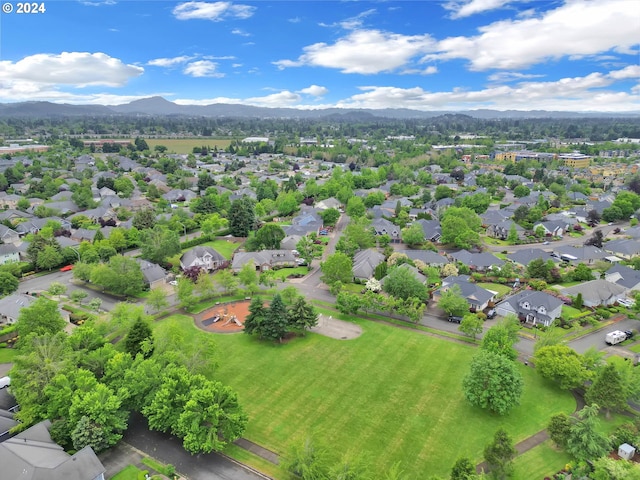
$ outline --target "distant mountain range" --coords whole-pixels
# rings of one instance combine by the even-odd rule
[[[333,108],[310,110],[302,110],[291,108],[271,108],[232,104],[190,105],[179,105],[160,97],[150,97],[125,104],[113,106],[60,104],[48,102],[27,102],[0,104],[0,118],[19,117],[45,117],[108,116],[172,116],[234,118],[269,118],[314,119],[332,121],[363,121],[379,119],[426,119],[449,114],[456,115],[464,115],[481,119],[520,118],[585,118],[640,117],[640,112],[627,113],[585,112],[567,112],[536,110],[530,111],[509,110],[501,111],[486,109],[463,111],[423,111],[407,109],[349,109]]]

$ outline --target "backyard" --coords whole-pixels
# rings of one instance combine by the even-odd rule
[[[250,419],[245,437],[281,454],[286,454],[291,445],[302,443],[311,434],[319,442],[329,446],[336,459],[346,452],[363,456],[375,471],[384,471],[399,460],[409,477],[420,478],[424,473],[446,475],[457,457],[465,455],[480,463],[483,448],[498,427],[505,427],[517,442],[543,429],[551,415],[563,411],[569,413],[576,407],[571,395],[547,384],[529,368],[520,365],[526,384],[522,405],[503,418],[469,406],[463,396],[460,383],[475,348],[363,320],[355,320],[366,332],[357,340],[341,341],[313,334],[282,344],[265,343],[242,334],[216,336],[218,366],[214,377],[236,389]],[[175,316],[161,321],[156,328],[164,328],[173,322],[180,323],[186,335],[185,348],[205,333],[196,329],[191,319],[185,316]]]

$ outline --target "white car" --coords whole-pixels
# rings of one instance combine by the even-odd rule
[[[619,299],[617,303],[625,307],[632,307],[635,303],[636,302],[627,298],[622,298],[624,299]]]
[[[178,284],[179,283],[175,280],[171,281],[168,283],[173,286],[177,286]]]
[[[10,376],[0,377],[0,389],[10,386]]]

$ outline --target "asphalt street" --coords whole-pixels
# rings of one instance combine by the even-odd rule
[[[638,329],[640,326],[640,321],[632,319],[624,319],[608,327],[581,337],[573,341],[569,342],[569,346],[581,354],[591,347],[594,347],[598,350],[603,350],[610,347],[605,342],[605,338],[606,334],[616,330],[626,331],[624,330]],[[622,347],[612,347],[615,348],[624,348]]]
[[[262,480],[270,478],[253,471],[226,457],[216,453],[192,455],[185,451],[180,440],[173,436],[158,432],[149,430],[146,420],[140,414],[133,414],[129,422],[129,427],[124,436],[123,441],[154,458],[161,459],[163,463],[172,465],[176,467],[176,471],[186,476],[191,480]]]

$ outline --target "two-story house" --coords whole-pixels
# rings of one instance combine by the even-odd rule
[[[496,309],[498,314],[504,316],[512,314],[518,317],[521,321],[531,325],[537,325],[550,326],[554,320],[560,317],[563,303],[560,299],[543,292],[531,290],[523,290],[497,304]]]

